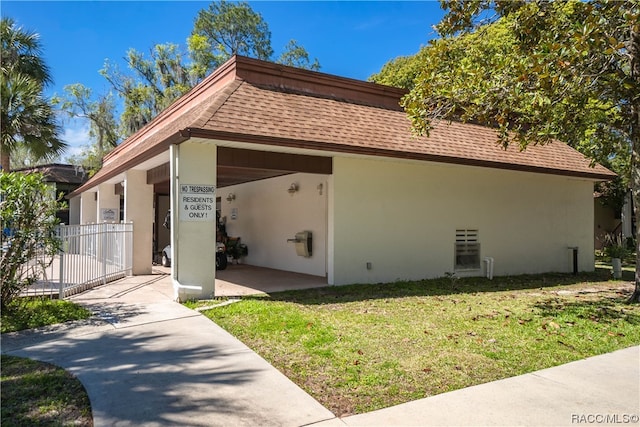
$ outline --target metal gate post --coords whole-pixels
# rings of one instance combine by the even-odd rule
[[[58,299],[60,300],[64,299],[65,295],[64,294],[64,263],[65,261],[64,250],[63,248],[60,252],[59,279],[59,295]]]
[[[108,224],[104,223],[100,225],[102,229],[101,235],[102,239],[102,255],[99,260],[102,262],[102,283],[105,284],[107,283],[106,279],[107,271],[107,233],[107,225]]]

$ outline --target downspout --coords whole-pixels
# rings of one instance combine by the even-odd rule
[[[494,258],[492,257],[486,257],[485,256],[484,261],[486,268],[485,272],[486,276],[489,280],[493,280],[494,268]]]

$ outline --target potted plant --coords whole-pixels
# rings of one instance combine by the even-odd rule
[[[241,237],[233,238],[231,237],[227,239],[226,248],[226,254],[234,260],[238,264],[240,263],[242,258],[248,255],[248,248],[246,244],[241,243]]]

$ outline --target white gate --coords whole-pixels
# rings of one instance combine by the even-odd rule
[[[133,223],[101,223],[103,224],[63,225],[58,227],[57,234],[61,241],[62,250],[51,262],[44,275],[32,291],[46,293],[58,291],[59,299],[81,292],[85,290],[132,274],[132,251]]]

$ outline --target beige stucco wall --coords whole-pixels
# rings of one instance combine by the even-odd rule
[[[244,261],[249,264],[326,277],[329,284],[369,283],[438,277],[454,270],[455,233],[457,229],[478,229],[482,257],[492,257],[495,261],[494,275],[572,271],[571,247],[579,247],[579,270],[593,270],[594,215],[593,182],[584,179],[467,166],[408,161],[349,157],[333,157],[333,175],[295,174],[217,189],[215,195],[221,198],[222,215],[227,218],[227,231],[230,236],[239,237],[249,246],[249,254]],[[180,221],[175,214],[171,231],[174,250],[172,270],[177,298],[206,297],[212,295],[215,276],[215,223]],[[180,180],[173,183],[174,190],[180,183],[216,185],[216,145],[188,142],[172,148],[172,169]],[[297,256],[294,244],[286,241],[305,229],[314,233],[313,257],[307,258]],[[93,193],[84,193],[81,198],[81,221],[86,222],[90,210],[94,219],[98,209]],[[485,275],[483,263],[480,270],[458,272],[459,275]],[[293,182],[299,186],[299,192],[290,195],[287,190]],[[237,198],[230,203],[226,200],[228,193],[234,193]],[[155,207],[164,211],[166,199]]]
[[[219,189],[218,194],[221,198],[221,214],[226,217],[227,234],[232,237],[241,237],[241,241],[248,246],[249,254],[244,261],[248,264],[320,276],[326,275],[327,208],[327,176],[322,175],[298,173]],[[311,231],[313,235],[313,249],[312,256],[308,258],[296,255],[294,244],[286,241],[295,237],[296,232]],[[287,190],[293,182],[299,185],[299,191],[290,195]],[[229,193],[235,193],[236,199],[230,202],[226,200]],[[236,213],[235,220],[233,213],[234,208]]]
[[[81,204],[81,196],[77,196],[72,198],[68,200],[69,206],[69,225],[75,225],[80,224]]]
[[[95,223],[97,220],[97,196],[95,192],[85,192],[80,195],[80,224],[84,224]]]
[[[97,208],[97,222],[113,222],[120,223],[120,195],[116,193],[114,184],[105,183],[98,185]],[[114,218],[110,220],[105,219],[105,210],[110,211],[109,215]]]
[[[594,270],[593,239],[593,185],[590,181],[556,176],[455,165],[348,158],[334,158],[333,183],[329,203],[330,242],[328,252],[332,256],[328,282],[336,284],[363,282],[387,282],[399,279],[416,279],[441,276],[454,270],[454,246],[456,229],[478,229],[481,246],[481,257],[495,258],[495,275],[503,275],[554,271],[571,272],[572,268],[570,245],[579,247],[579,270]],[[459,272],[463,275],[482,275],[484,271]]]

